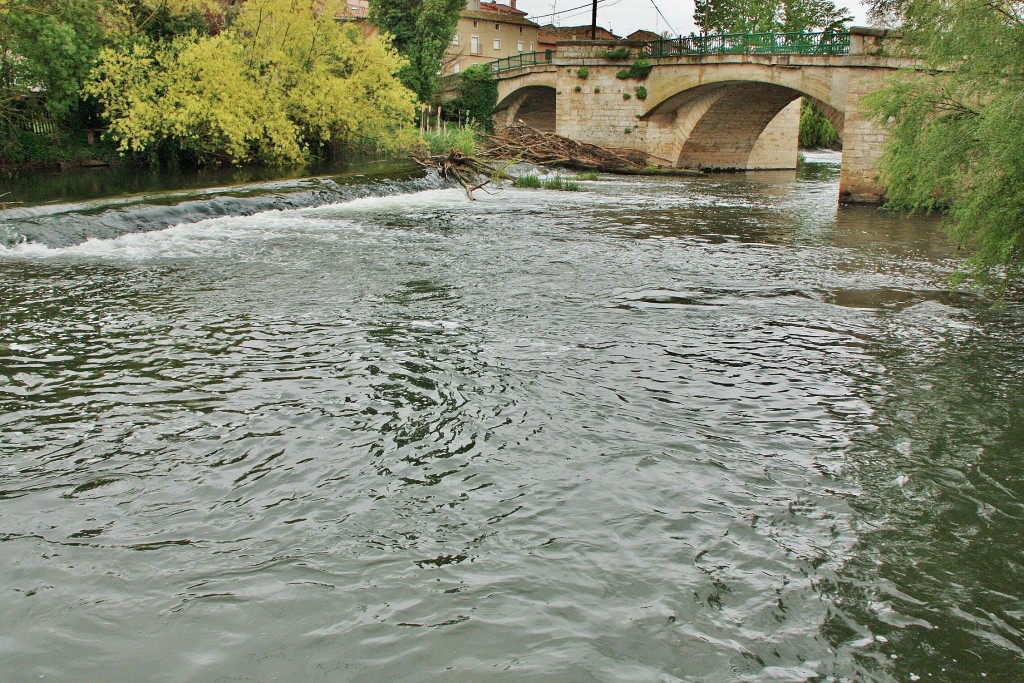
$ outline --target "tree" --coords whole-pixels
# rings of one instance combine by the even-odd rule
[[[43,95],[46,108],[55,116],[64,116],[77,105],[79,89],[100,50],[103,33],[99,20],[99,6],[97,0],[9,0],[0,4],[0,99],[27,98],[34,94]]]
[[[438,77],[443,57],[454,35],[460,12],[465,7],[465,0],[370,0],[370,20],[381,31],[391,36],[393,47],[408,61],[400,73],[401,81],[417,94],[421,101],[430,102],[437,91]]]
[[[368,138],[395,145],[402,141],[401,131],[414,116],[414,96],[395,77],[403,63],[382,37],[363,38],[358,29],[335,21],[342,9],[342,0],[248,0],[227,30],[215,36],[190,34],[167,41],[139,40],[122,49],[106,48],[86,90],[100,103],[121,152],[155,155],[163,150],[182,154],[199,163],[296,162],[332,142]]]
[[[854,19],[847,8],[839,8],[830,0],[734,0],[728,3],[717,0],[695,0],[694,22],[707,34],[724,33],[800,32],[805,31],[840,31],[844,25]]]
[[[825,115],[818,109],[812,101],[804,97],[801,102],[799,129],[799,146],[806,148],[833,148],[837,146],[839,136],[835,128]]]
[[[909,4],[909,0],[873,0],[868,4],[869,8],[869,17],[875,24],[890,26],[900,24]]]
[[[891,123],[889,141],[881,161],[881,176],[890,206],[910,211],[946,210],[946,226],[956,240],[972,250],[969,275],[977,281],[1004,284],[1020,279],[1024,265],[1024,107],[1020,96],[1024,89],[1024,6],[1019,2],[1000,2],[992,0],[961,0],[957,2],[910,0],[905,9],[903,50],[931,69],[904,73],[867,99],[879,121]]]
[[[468,119],[473,120],[482,126],[487,127],[491,126],[491,117],[498,98],[498,87],[492,71],[487,65],[475,65],[468,68],[458,75],[457,93],[455,98],[445,106],[449,112],[466,112]]]

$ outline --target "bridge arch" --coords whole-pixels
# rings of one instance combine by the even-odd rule
[[[556,109],[558,78],[557,72],[546,66],[540,71],[524,70],[520,77],[516,78],[513,86],[507,79],[499,81],[499,95],[493,118],[498,128],[510,125],[519,120],[539,130],[555,132],[556,128]]]
[[[805,84],[815,87],[797,88],[772,70],[770,78],[725,78],[704,80],[654,101],[643,117],[648,123],[648,149],[654,155],[677,166],[713,169],[795,168],[797,153],[796,144],[799,122],[799,99],[806,96],[820,108],[842,137],[845,115],[824,82]]]
[[[556,128],[557,93],[556,88],[542,85],[535,85],[518,89],[498,103],[493,116],[495,124],[499,129],[520,122],[538,130],[554,132]]]

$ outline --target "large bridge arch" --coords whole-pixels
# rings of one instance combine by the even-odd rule
[[[649,92],[647,100],[649,104],[644,115],[653,114],[681,95],[698,88],[720,84],[751,83],[782,87],[813,99],[838,112],[845,112],[847,101],[847,85],[845,75],[835,68],[825,67],[819,68],[746,62],[738,63],[699,64],[686,68],[654,69],[644,84]]]
[[[839,109],[811,94],[767,80],[723,79],[703,83],[656,101],[643,117],[648,122],[647,141],[651,154],[680,167],[717,169],[793,168],[796,164],[800,98],[807,96],[821,108],[842,136],[844,114]]]

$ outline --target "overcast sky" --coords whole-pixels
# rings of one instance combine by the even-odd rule
[[[598,25],[608,28],[621,37],[641,28],[659,32],[668,31],[673,34],[688,34],[695,29],[693,21],[694,4],[692,0],[599,0],[598,11]],[[517,8],[529,13],[529,18],[540,24],[554,23],[562,26],[589,25],[591,20],[591,0],[518,0]],[[848,7],[855,16],[854,25],[867,25],[866,10],[860,2],[845,2],[838,0],[835,5]],[[546,16],[556,11],[560,13],[554,17]],[[497,0],[507,4],[509,0]]]

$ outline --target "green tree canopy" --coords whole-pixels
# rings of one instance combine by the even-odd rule
[[[99,21],[99,0],[7,0],[0,3],[0,100],[11,106],[15,100],[45,94],[45,104],[54,115],[63,116],[77,105],[79,90],[94,62],[103,40],[103,29]]]
[[[344,0],[248,0],[230,26],[218,35],[187,34],[168,41],[139,40],[122,49],[106,48],[100,55],[100,61],[86,90],[100,103],[121,152],[152,154],[165,150],[183,153],[200,163],[257,161],[275,163],[302,161],[312,150],[334,141],[367,138],[394,145],[402,143],[401,131],[414,116],[414,95],[396,79],[403,62],[383,37],[364,38],[358,28],[336,21]]]
[[[844,25],[854,19],[847,8],[839,8],[830,0],[734,0],[727,2],[720,0],[695,0],[694,23],[705,33],[751,33],[774,32],[823,31],[841,30]]]
[[[417,94],[422,101],[430,102],[437,91],[438,77],[445,51],[452,41],[460,12],[465,6],[465,0],[370,0],[370,20],[380,30],[391,36],[393,46],[408,61],[399,74],[403,83]]]
[[[485,128],[491,128],[491,117],[498,98],[498,86],[492,70],[486,65],[475,65],[469,67],[459,74],[456,89],[456,97],[444,106],[448,112],[465,112],[468,118]]]
[[[904,37],[901,48],[929,69],[905,72],[867,100],[880,121],[891,123],[891,136],[881,163],[881,176],[891,206],[913,211],[947,210],[947,227],[960,243],[972,249],[971,273],[978,281],[1005,282],[1019,280],[1024,264],[1024,32],[1024,6],[1019,2],[999,2],[992,0],[911,0],[904,8]]]

